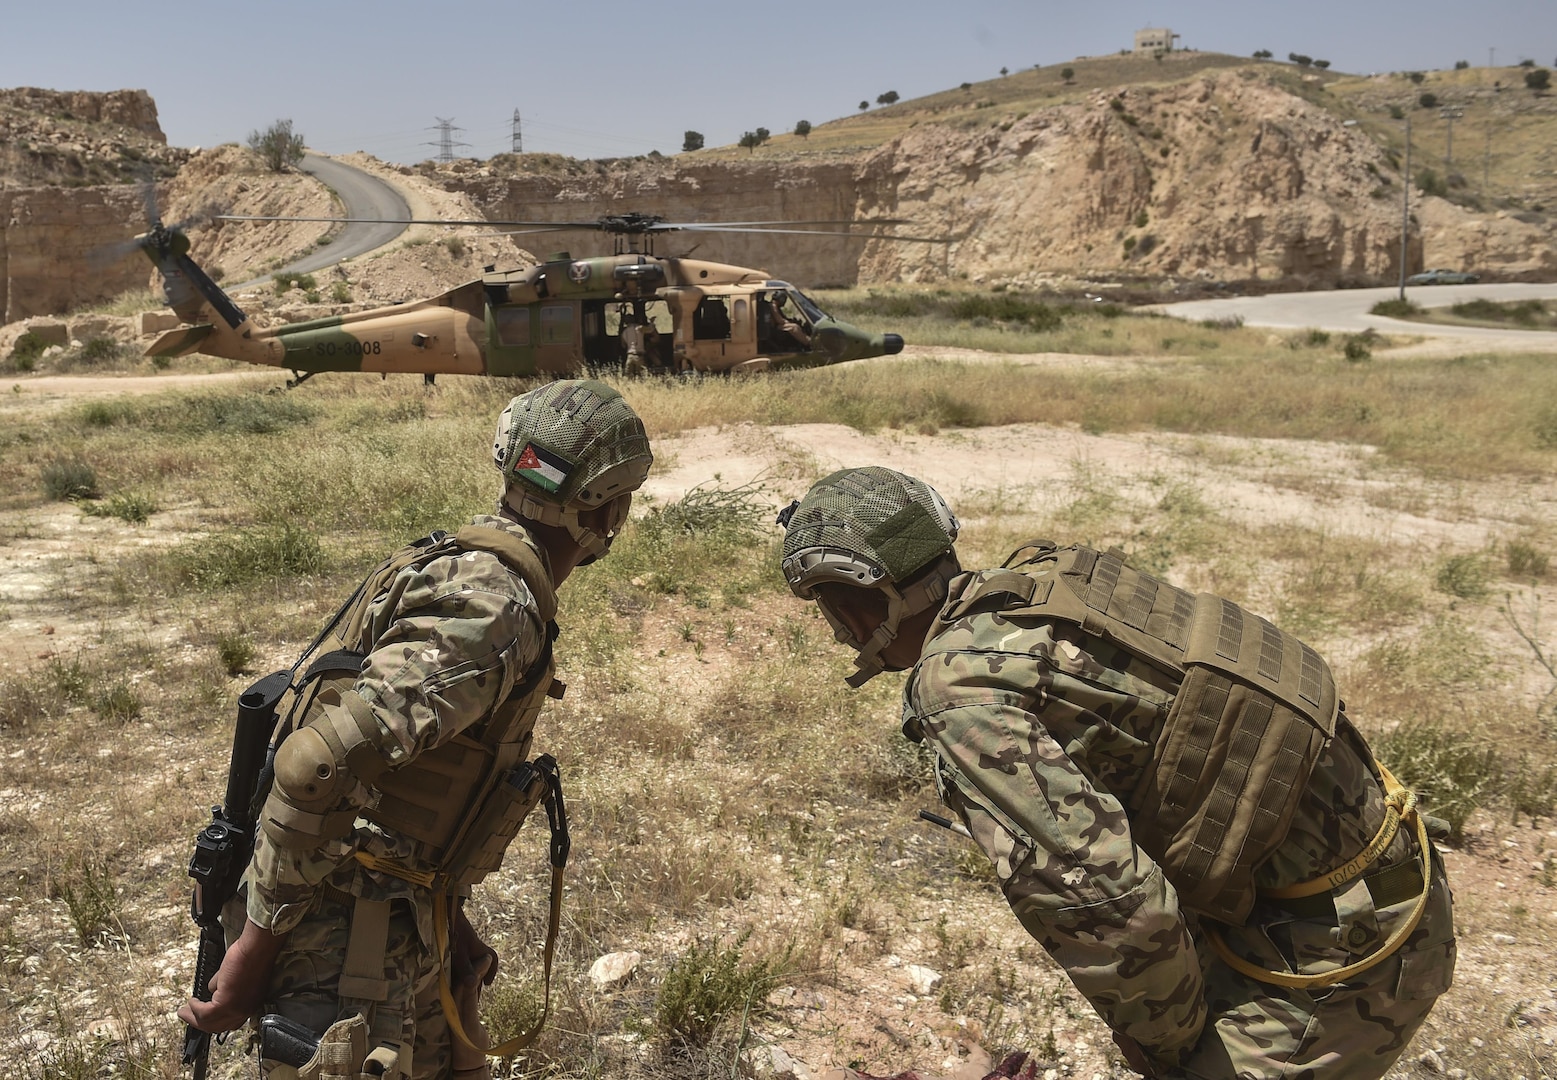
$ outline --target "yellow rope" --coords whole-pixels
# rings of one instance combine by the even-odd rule
[[[1431,890],[1431,849],[1425,823],[1416,808],[1416,795],[1404,787],[1385,766],[1375,760],[1388,803],[1385,825],[1359,856],[1326,875],[1287,889],[1266,891],[1264,895],[1275,898],[1291,898],[1310,895],[1327,888],[1335,888],[1354,878],[1385,850],[1401,821],[1414,821],[1422,866],[1422,890],[1410,914],[1377,951],[1364,959],[1329,972],[1307,975],[1266,970],[1234,954],[1214,928],[1205,927],[1206,937],[1221,959],[1234,970],[1252,979],[1274,985],[1304,990],[1325,987],[1363,973],[1394,954],[1417,927],[1425,911]],[[1322,888],[1310,888],[1317,881]]]
[[[363,866],[433,890],[435,952],[439,967],[439,987],[440,1001],[452,1035],[468,1048],[495,1058],[507,1057],[532,1044],[543,1027],[549,1013],[550,985],[556,935],[559,927],[562,895],[562,868],[553,866],[548,933],[544,949],[544,971],[545,993],[542,1016],[530,1030],[489,1049],[476,1046],[465,1031],[452,993],[448,957],[445,952],[445,941],[452,948],[447,893],[436,872],[415,870],[359,850],[354,857]]]

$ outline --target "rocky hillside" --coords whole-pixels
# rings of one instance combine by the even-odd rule
[[[168,146],[158,121],[156,104],[145,90],[122,90],[105,93],[20,88],[0,90],[0,190],[48,185],[77,186],[136,182],[148,176],[172,176],[189,155],[189,151]]]
[[[607,163],[538,163],[512,158],[513,173],[465,162],[441,170],[447,185],[468,192],[494,216],[526,219],[575,218],[634,209],[683,220],[869,217],[910,218],[915,235],[946,237],[945,244],[909,244],[795,237],[675,238],[660,249],[697,247],[698,255],[763,266],[807,284],[960,278],[1031,285],[1054,275],[1216,279],[1327,287],[1392,281],[1399,274],[1400,164],[1387,146],[1267,65],[1201,70],[1176,82],[1119,87],[1023,112],[990,109],[978,124],[925,117],[877,149],[848,154],[650,158]],[[1407,265],[1467,265],[1499,279],[1557,274],[1557,248],[1548,229],[1506,214],[1483,214],[1416,191]],[[561,234],[556,242],[577,252],[600,244],[598,236]]]

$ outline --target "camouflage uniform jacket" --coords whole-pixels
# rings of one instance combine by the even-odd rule
[[[1053,956],[1112,1029],[1133,1039],[1161,1063],[1178,1062],[1199,1040],[1210,1010],[1217,1024],[1254,1001],[1262,1023],[1282,997],[1310,1002],[1277,1009],[1300,1043],[1312,1003],[1303,993],[1260,984],[1225,985],[1230,970],[1215,960],[1193,915],[1180,909],[1176,891],[1155,862],[1133,840],[1127,804],[1149,763],[1179,678],[1149,665],[1123,649],[1068,625],[986,611],[935,624],[904,690],[905,734],[928,741],[938,755],[937,785],[946,804],[958,812],[993,863],[1006,898],[1023,926]],[[1342,714],[1337,736],[1320,758],[1285,841],[1257,873],[1256,885],[1268,889],[1311,879],[1360,852],[1384,820],[1384,806],[1366,746]],[[1317,925],[1319,949],[1307,950],[1295,932],[1280,956],[1272,952],[1259,924],[1293,921],[1262,899],[1248,920],[1250,947],[1241,928],[1223,928],[1229,944],[1265,967],[1334,970],[1330,945],[1338,932],[1363,953],[1387,936],[1389,916],[1360,907],[1351,923]],[[1446,970],[1441,949],[1423,1001],[1411,1005],[1421,1015],[1446,985],[1453,954],[1450,939]],[[1378,864],[1410,859],[1415,847],[1402,828]],[[1388,1061],[1398,1054],[1416,1023],[1389,1032]],[[950,584],[953,601],[980,576],[965,574]],[[1277,1075],[1257,1062],[1235,1075]],[[1446,910],[1437,917],[1438,942],[1450,933]]]
[[[534,598],[523,580],[488,551],[472,551],[434,559],[422,568],[408,567],[371,607],[366,638],[372,645],[354,689],[369,703],[383,730],[380,748],[394,769],[484,720],[543,653],[546,631]],[[433,943],[430,891],[396,877],[362,868],[352,857],[358,850],[414,868],[433,869],[418,843],[359,817],[350,836],[309,849],[283,849],[271,843],[261,829],[246,877],[248,919],[279,934],[293,929],[315,904],[324,882],[340,891],[375,899],[405,897],[413,903],[423,943]],[[545,558],[526,531],[509,518],[480,516],[473,523],[514,534]],[[373,793],[358,783],[354,798],[361,807]]]

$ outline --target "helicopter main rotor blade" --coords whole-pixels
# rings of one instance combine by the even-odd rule
[[[791,226],[883,226],[913,224],[910,219],[866,219],[857,218],[833,220],[792,220],[701,222],[675,225],[677,229],[705,229],[731,227]]]
[[[937,237],[903,236],[891,234],[865,233],[836,230],[790,229],[685,226],[682,231],[695,232],[719,232],[779,235],[838,236],[869,240],[882,240],[912,242],[947,243],[949,238]]]

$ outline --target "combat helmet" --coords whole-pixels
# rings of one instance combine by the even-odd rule
[[[817,482],[804,496],[780,513],[779,523],[785,527],[781,567],[792,592],[804,599],[816,599],[839,641],[858,650],[857,671],[845,681],[856,688],[884,669],[879,654],[894,640],[903,621],[944,600],[950,578],[959,571],[953,548],[960,525],[944,499],[927,483],[880,466],[839,470]],[[887,600],[887,616],[868,642],[858,640],[816,590],[827,582],[879,590]]]
[[[504,503],[521,517],[566,529],[591,561],[605,553],[626,516],[630,494],[643,484],[653,460],[644,426],[634,410],[616,390],[597,380],[562,380],[546,385],[514,398],[499,417],[493,444],[493,459],[505,479]],[[608,504],[613,508],[603,532],[584,523],[581,516]]]

